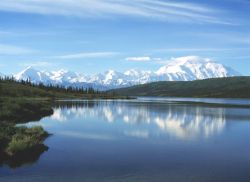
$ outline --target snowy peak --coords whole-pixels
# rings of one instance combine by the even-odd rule
[[[135,69],[131,69],[124,72],[124,74],[128,76],[134,77],[138,77],[142,76],[146,74],[150,74],[153,72],[149,71],[143,71]]]
[[[167,74],[186,73],[187,70],[192,70],[192,72],[195,72],[195,69],[199,69],[203,66],[212,61],[202,58],[195,56],[188,56],[186,57],[172,58],[169,63],[168,63],[164,66],[159,69],[159,70],[155,72],[160,75],[163,74]]]
[[[55,82],[61,83],[65,82],[69,82],[73,83],[74,82],[79,81],[80,77],[81,79],[80,75],[74,72],[69,71],[61,69],[62,70],[54,71],[53,71],[49,73],[47,73],[51,79]]]
[[[49,78],[44,72],[40,71],[37,70],[30,66],[26,68],[26,69],[15,75],[14,76],[15,79],[18,80],[29,80],[34,83],[43,82],[48,83],[46,82],[50,79]]]
[[[110,70],[106,71],[104,75],[105,75],[105,79],[108,80],[114,79],[122,75],[120,74],[122,73],[117,72],[113,70]]]
[[[112,70],[108,70],[108,71],[104,73],[103,78],[104,76],[104,80],[101,82],[105,85],[113,85],[111,86],[119,85],[123,85],[124,83],[125,81],[126,83],[126,75],[125,75],[122,73]]]
[[[173,58],[165,65],[161,67],[156,71],[145,71],[133,69],[128,70],[123,73],[113,70],[109,70],[105,72],[90,76],[77,73],[71,71],[63,70],[48,72],[35,70],[33,67],[29,67],[14,76],[18,80],[25,80],[29,79],[34,83],[57,84],[66,86],[87,87],[93,87],[99,89],[108,89],[124,87],[158,81],[189,81],[193,80],[202,79],[224,77],[235,76],[239,76],[240,74],[232,69],[221,64],[215,62],[210,59],[196,56],[187,56],[185,57]]]
[[[170,81],[177,80],[184,80],[184,81],[200,79],[213,78],[235,76],[239,75],[240,74],[235,71],[229,69],[221,64],[215,62],[210,59],[206,58],[202,58],[197,56],[186,56],[188,57],[183,57],[175,58],[171,59],[171,61],[157,71],[156,72],[157,75],[166,75],[166,76]]]
[[[38,75],[38,71],[34,69],[30,66],[28,67],[19,73],[15,75],[15,78],[18,80],[25,79],[29,79],[30,76],[33,78],[37,76]]]

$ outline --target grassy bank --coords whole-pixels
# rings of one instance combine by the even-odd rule
[[[102,92],[95,90],[91,88],[86,89],[80,88],[65,87],[56,85],[48,85],[46,86],[42,84],[33,84],[29,82],[18,82],[14,80],[10,79],[0,79],[0,98],[10,98],[8,97],[15,98],[22,98],[40,100],[46,100],[67,99],[123,99],[127,97],[117,95],[112,93]]]
[[[41,127],[37,126],[29,128],[24,126],[16,126],[13,124],[5,123],[0,125],[0,146],[2,150],[6,154],[10,156],[20,153],[28,149],[30,149],[34,147],[34,146],[38,144],[42,144],[42,142],[50,135]]]
[[[44,140],[50,135],[41,127],[36,126],[30,128],[23,126],[17,126],[16,123],[25,123],[31,121],[37,121],[46,116],[53,114],[53,111],[51,107],[51,103],[47,101],[25,99],[19,98],[4,97],[4,99],[0,99],[0,166],[4,164],[14,168],[21,166],[25,164],[31,164],[38,160],[40,156],[43,152],[48,150],[48,147],[43,144]]]
[[[17,123],[23,123],[31,121],[37,121],[41,119],[42,117],[47,116],[53,114],[53,111],[51,107],[51,102],[47,101],[37,100],[33,100],[21,98],[12,98],[8,98],[0,99],[0,123],[2,122]]]
[[[43,144],[44,140],[50,135],[41,127],[37,127],[39,126],[29,128],[24,126],[20,126],[18,127],[11,123],[1,123],[0,126],[0,165],[2,164],[6,164],[13,168],[18,167],[26,163],[31,163],[38,159],[41,154],[42,153],[47,150],[48,150],[48,147]]]

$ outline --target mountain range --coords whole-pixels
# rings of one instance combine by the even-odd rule
[[[186,57],[182,57],[176,58],[165,65],[161,67],[155,71],[144,71],[133,69],[124,72],[120,72],[112,70],[109,70],[105,72],[94,75],[85,75],[83,74],[65,70],[51,71],[43,71],[37,70],[33,67],[29,67],[17,74],[13,75],[16,80],[29,80],[33,83],[55,84],[60,85],[78,87],[85,87],[83,88],[92,87],[101,90],[105,90],[117,88],[127,87],[135,85],[142,84],[159,81],[188,81],[205,79],[210,78],[228,77],[237,76],[241,74],[231,68],[218,63],[206,58],[202,58],[197,56],[188,56]]]

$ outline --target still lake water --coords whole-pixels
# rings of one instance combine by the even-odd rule
[[[41,125],[49,132],[53,134],[44,142],[50,149],[43,153],[37,161],[12,169],[7,166],[0,167],[0,181],[7,182],[17,181],[22,182],[53,182],[57,181],[64,182],[72,182],[97,181],[103,182],[110,181],[121,182],[130,181],[135,182],[144,181],[160,182],[173,181],[197,182],[210,181],[233,181],[250,182],[250,108],[221,105],[198,104],[183,102],[179,99],[163,99],[144,98],[137,100],[111,101],[79,101],[75,103],[68,102],[54,108],[54,115],[44,118],[39,122],[31,123],[27,125]],[[187,101],[194,101],[211,103],[242,104],[250,104],[248,100],[220,100],[208,99],[200,100],[190,99]]]

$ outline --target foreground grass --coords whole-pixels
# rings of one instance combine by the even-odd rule
[[[36,121],[41,119],[42,117],[53,114],[53,111],[51,107],[51,102],[49,101],[33,100],[17,98],[3,98],[5,99],[0,99],[0,122],[22,123],[24,123],[30,121]]]
[[[23,123],[31,121],[37,121],[46,116],[53,114],[53,111],[51,107],[51,103],[47,101],[34,101],[23,99],[6,98],[4,99],[0,99],[0,153],[5,153],[9,155],[14,155],[18,153],[31,148],[42,143],[44,139],[48,138],[48,132],[44,131],[42,127],[34,127],[30,128],[23,126],[16,126],[17,123]]]
[[[21,166],[28,163],[32,163],[37,160],[42,153],[49,148],[43,144],[44,140],[50,135],[41,127],[37,126],[29,128],[24,126],[16,126],[17,123],[23,123],[31,121],[37,121],[46,116],[53,114],[53,111],[51,107],[51,102],[47,101],[35,100],[16,98],[10,98],[5,97],[0,99],[0,164],[6,164],[11,167],[14,168]]]
[[[49,135],[42,127],[36,126],[29,128],[24,126],[20,126],[18,127],[13,124],[2,123],[0,126],[0,144],[3,155],[13,156],[23,152],[29,150],[38,145],[41,145],[43,142]]]
[[[44,141],[49,135],[42,127],[36,126],[30,128],[23,126],[18,126],[18,127],[11,123],[1,123],[0,128],[0,165],[6,164],[12,168],[20,167],[21,166],[25,164],[31,164],[38,160],[40,156],[43,152],[48,150],[48,147],[43,144]]]

